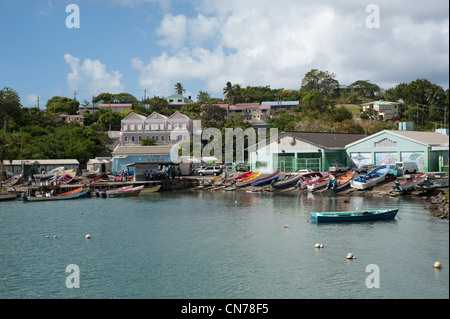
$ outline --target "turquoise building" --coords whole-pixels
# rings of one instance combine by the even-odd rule
[[[165,145],[163,146],[120,146],[115,149],[112,154],[113,156],[111,160],[112,162],[112,173],[119,173],[123,170],[127,171],[127,165],[134,163],[156,163],[160,164],[165,163],[172,163],[171,155],[172,145]]]
[[[372,135],[349,144],[346,147],[346,153],[353,167],[359,167],[365,164],[372,164],[376,165],[389,164],[394,164],[397,162],[416,162],[420,171],[426,172],[439,171],[449,171],[449,136],[445,134],[436,132],[403,131],[389,130],[384,130]]]

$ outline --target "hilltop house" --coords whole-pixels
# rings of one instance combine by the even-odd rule
[[[175,94],[165,98],[169,104],[170,107],[174,107],[178,109],[187,104],[192,103],[191,97],[186,98],[181,95],[177,94]]]
[[[179,141],[183,141],[192,140],[193,122],[189,117],[177,111],[169,117],[155,112],[147,117],[132,112],[125,118],[121,121],[120,146],[140,145],[142,140],[148,138],[155,140],[157,144],[173,144]]]
[[[378,112],[378,117],[377,119],[381,121],[390,120],[394,117],[399,115],[399,111],[398,106],[400,103],[396,102],[382,101],[374,101],[370,102],[361,104],[363,112],[372,109]]]

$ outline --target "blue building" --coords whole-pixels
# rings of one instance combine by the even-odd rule
[[[120,146],[115,149],[112,154],[112,173],[118,173],[123,170],[127,171],[127,165],[134,163],[172,163],[171,155],[172,145],[165,145],[163,146]]]

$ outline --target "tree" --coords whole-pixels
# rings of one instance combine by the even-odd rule
[[[349,85],[351,87],[357,90],[359,95],[365,97],[371,98],[375,97],[376,94],[380,93],[381,88],[377,85],[372,83],[371,84],[369,80],[359,80]]]
[[[221,128],[227,116],[227,110],[217,105],[208,105],[202,108],[201,119],[203,128]]]
[[[153,113],[154,112],[160,112],[163,110],[167,109],[169,105],[168,101],[166,99],[155,96],[149,100],[149,105],[150,105],[148,110],[149,114]]]
[[[207,102],[211,99],[211,95],[208,93],[203,91],[199,91],[198,95],[197,96],[197,102],[200,103],[209,103]]]
[[[150,138],[144,138],[143,140],[142,138],[141,145],[144,146],[151,146],[156,145],[156,141],[154,139]]]
[[[76,115],[79,108],[80,103],[77,101],[70,98],[57,96],[53,96],[52,98],[47,101],[46,108],[48,113],[57,114],[57,113],[62,114],[62,113],[72,115]]]
[[[0,136],[0,181],[6,179],[6,173],[4,173],[4,166],[3,166],[6,161],[12,162],[13,158],[10,150],[11,146],[10,140],[11,140],[7,133],[1,131]]]
[[[327,71],[320,71],[316,69],[313,69],[307,73],[303,79],[301,85],[301,90],[300,88],[301,93],[305,94],[312,91],[317,91],[322,93],[326,96],[331,96],[333,89],[337,87],[339,83],[335,78],[335,74],[331,73]]]
[[[187,92],[186,91],[183,87],[181,83],[177,82],[179,83],[176,83],[175,88],[174,86],[175,92],[176,94],[183,95],[183,93]]]
[[[9,87],[4,87],[0,92],[0,129],[9,125],[8,120],[15,120],[20,117],[21,112],[21,108],[20,97],[16,91]]]

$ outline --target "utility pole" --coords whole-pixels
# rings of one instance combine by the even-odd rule
[[[39,110],[39,104],[40,98],[41,97],[37,96],[37,107]]]
[[[77,93],[75,89],[74,94],[73,109],[73,113],[75,116],[75,107],[76,95]]]

